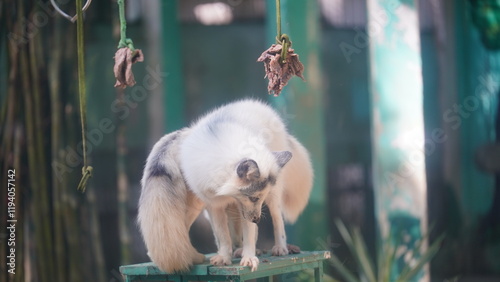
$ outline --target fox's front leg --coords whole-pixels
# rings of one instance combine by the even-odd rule
[[[249,266],[252,272],[256,270],[259,264],[259,260],[256,256],[256,251],[257,229],[257,224],[253,223],[243,219],[242,225],[243,231],[243,243],[242,258],[239,265],[245,266]]]
[[[276,200],[272,199],[267,204],[272,218],[274,233],[275,244],[272,249],[272,256],[283,256],[289,254],[286,241],[286,237],[284,223],[280,207]]]
[[[214,265],[231,265],[232,245],[231,238],[228,226],[228,220],[227,215],[224,208],[209,208],[208,210],[211,218],[212,228],[215,236],[218,249],[218,254],[214,256],[210,259],[210,263]]]

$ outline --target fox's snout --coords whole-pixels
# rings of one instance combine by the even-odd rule
[[[260,210],[254,211],[250,211],[250,212],[243,210],[243,218],[249,221],[254,223],[258,223],[260,221],[261,217],[261,215]]]
[[[260,216],[254,216],[251,220],[252,222],[257,224],[257,222],[258,224],[260,220]]]

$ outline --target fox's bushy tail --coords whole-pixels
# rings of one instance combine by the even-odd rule
[[[313,184],[313,170],[309,155],[307,151],[301,143],[292,136],[289,136],[289,144],[293,156],[289,162],[285,166],[283,170],[285,182],[282,201],[282,210],[284,218],[287,222],[294,223],[297,219],[308,203],[309,197]]]
[[[166,135],[155,144],[148,158],[141,183],[142,187],[138,211],[138,223],[150,257],[155,264],[162,270],[170,273],[188,270],[193,263],[201,263],[205,257],[196,251],[190,242],[189,233],[190,226],[202,207],[189,207],[196,201],[188,190],[179,167],[177,159],[178,144],[186,130],[181,130]]]
[[[166,176],[159,177],[151,177],[145,181],[140,200],[138,214],[138,222],[148,251],[148,255],[157,266],[162,270],[170,273],[186,271],[191,267],[198,253],[191,244],[189,236],[189,227],[186,222],[186,192],[178,187],[173,187],[170,179]]]

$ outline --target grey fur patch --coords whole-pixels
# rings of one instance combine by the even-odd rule
[[[165,176],[168,177],[169,180],[172,181],[172,177],[161,163],[157,162],[153,164],[152,165],[149,170],[149,177],[161,177]]]
[[[250,159],[243,159],[238,165],[237,169],[237,173],[238,177],[247,181],[251,181],[252,182],[260,177],[259,167],[255,161]]]
[[[282,167],[292,158],[292,153],[288,151],[279,151],[277,152],[273,152],[279,166]]]
[[[265,179],[261,181],[256,181],[251,183],[251,185],[241,190],[243,194],[250,196],[256,193],[257,192],[262,191],[268,184],[268,179]]]
[[[275,176],[273,175],[269,175],[268,180],[271,185],[275,185],[277,180]]]
[[[178,132],[173,133],[171,137],[169,139],[165,140],[161,147],[159,151],[151,160],[149,164],[149,177],[162,177],[166,176],[171,182],[172,180],[172,175],[169,173],[167,168],[163,165],[161,161],[164,157],[169,149],[169,147],[177,138],[179,134],[179,130]]]

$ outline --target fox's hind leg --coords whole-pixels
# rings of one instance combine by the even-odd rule
[[[203,202],[192,192],[188,190],[186,197],[186,214],[185,221],[187,229],[188,230],[199,215],[205,206]],[[194,264],[199,264],[203,263],[205,259],[204,255],[200,253],[193,247],[192,250],[192,258]]]
[[[188,229],[190,228],[193,223],[199,215],[205,206],[205,204],[192,192],[188,190],[186,200],[186,225]]]

